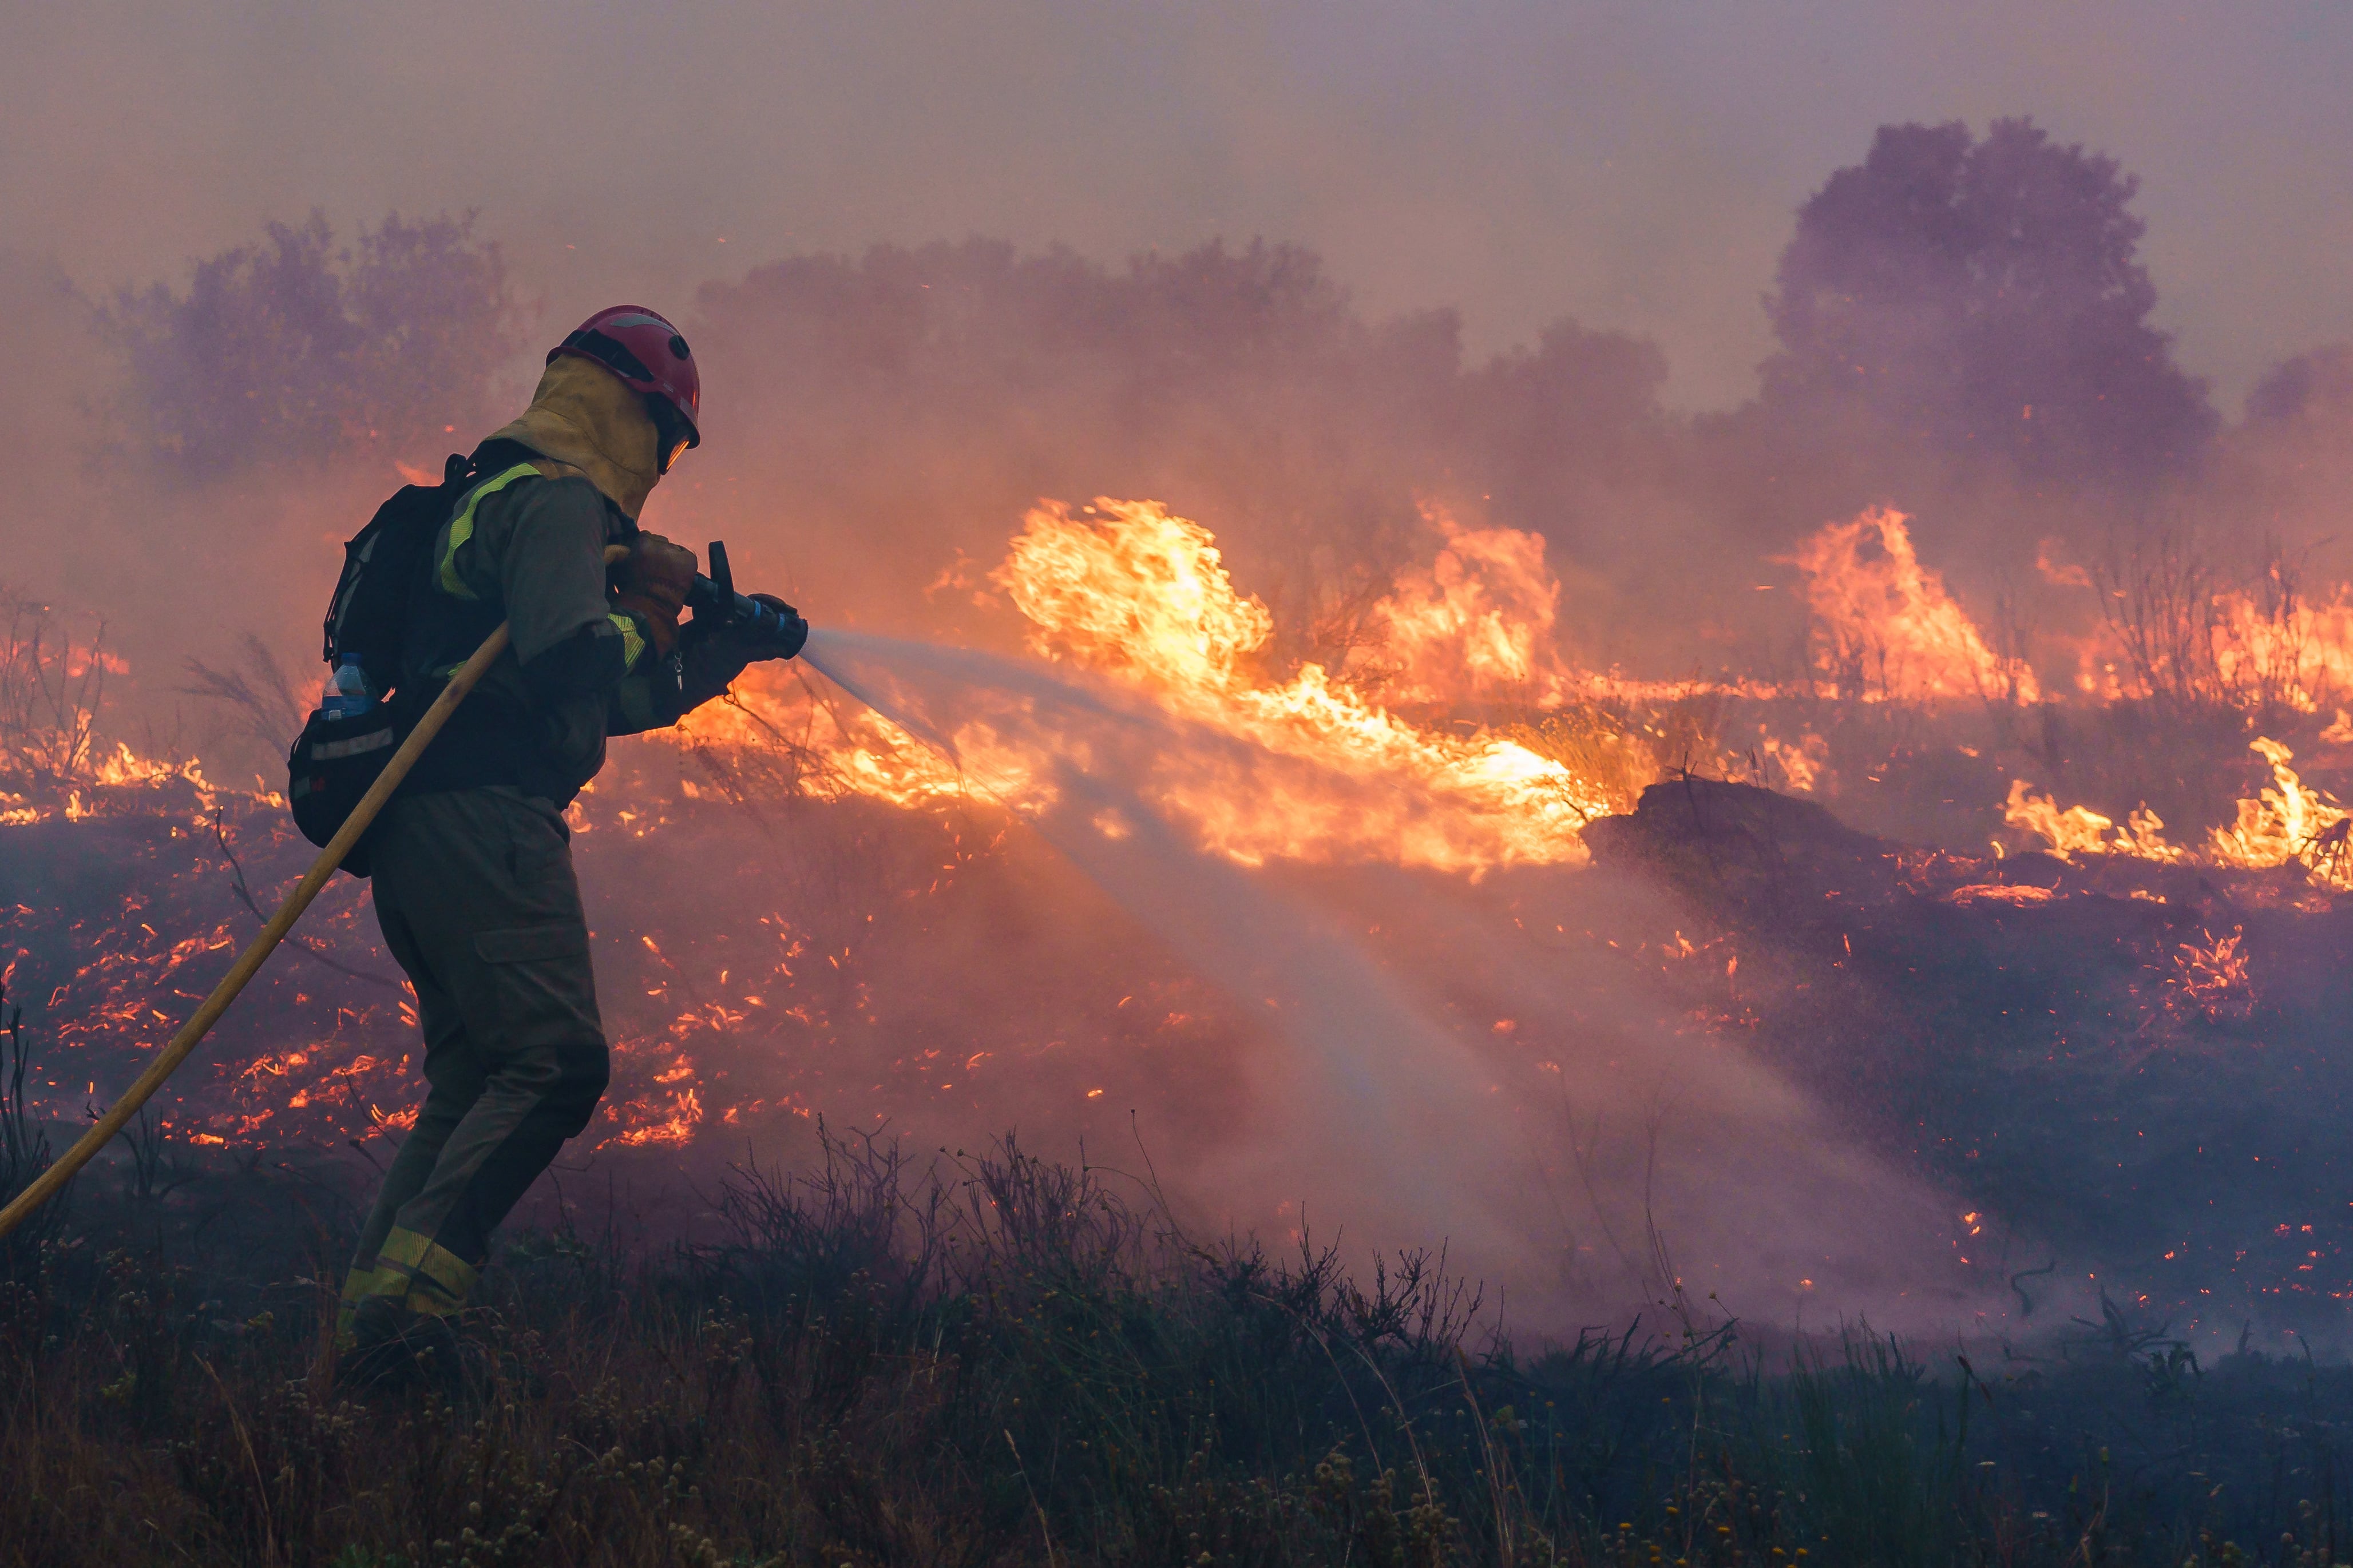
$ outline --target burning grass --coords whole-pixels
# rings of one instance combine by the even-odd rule
[[[1125,731],[1060,734],[1025,696],[961,716],[951,760],[797,670],[767,673],[672,733],[617,747],[613,768],[572,810],[616,1051],[616,1085],[589,1135],[596,1148],[681,1150],[791,1132],[818,1110],[856,1125],[915,1123],[928,1139],[1016,1122],[1101,1140],[1106,1117],[1138,1105],[1205,1163],[1282,1133],[1266,1061],[1282,1058],[1283,1021],[1261,993],[1214,983],[1019,824],[1050,820],[1073,779],[1114,763],[1134,800],[1056,829],[1111,841],[1145,826],[1344,910],[1481,905],[1517,936],[1554,929],[1562,942],[1521,960],[1546,969],[1703,944],[1723,963],[1703,1001],[1640,973],[1625,1005],[1799,1077],[1844,1123],[2032,1236],[2068,1235],[2156,1299],[2194,1309],[2218,1279],[2161,1284],[2143,1234],[2159,1194],[2133,1202],[2077,1155],[2116,1152],[2097,1105],[2219,1058],[2244,1098],[2300,1130],[2337,1095],[2337,1070],[2311,1044],[2334,994],[2318,984],[2344,846],[2320,715],[2276,714],[2320,767],[2266,736],[2248,751],[2249,710],[2189,732],[2155,693],[2095,708],[2022,705],[2026,685],[1913,550],[1905,519],[1883,511],[1826,531],[1802,557],[1816,589],[1810,668],[1775,682],[1640,681],[1577,671],[1555,642],[1553,583],[1532,535],[1426,517],[1431,556],[1358,606],[1364,631],[1321,663],[1271,665],[1271,613],[1229,579],[1208,531],[1149,502],[1037,508],[989,582],[1020,612],[1037,652]],[[10,647],[19,742],[0,766],[28,812],[0,847],[21,893],[0,916],[9,982],[57,1019],[58,1052],[26,1090],[51,1118],[107,1099],[203,993],[309,857],[270,795],[216,789],[190,763],[105,766],[90,714],[101,660],[34,619]],[[179,1139],[248,1150],[396,1139],[417,1093],[408,1002],[348,879],[339,881],[159,1110]],[[1580,882],[1589,845],[1661,782],[1715,775],[1817,795],[1862,825],[1930,824],[1929,850],[1872,849],[1911,880],[1878,905],[1799,855],[1784,869],[1811,890],[1758,914],[1715,882],[1682,888],[1692,906],[1665,916]],[[2265,1194],[2327,1232],[2327,1269],[2273,1258],[2271,1214],[2247,1246],[2195,1226],[2231,1284],[2305,1294],[2334,1266],[2336,1226],[2300,1209],[2335,1155],[2316,1138],[2209,1137],[2186,1095],[2127,1131],[2242,1149]],[[1520,1083],[1592,1030],[1581,1000],[1501,1026],[1441,973],[1425,987],[1465,1017],[1478,1050],[1449,1069]],[[2210,742],[2248,760],[2249,784],[2209,774],[2188,804],[2095,810],[2068,788],[2110,758],[2193,759]],[[1374,917],[1358,942],[1380,968],[1427,971],[1433,930]],[[264,723],[273,679],[258,655],[237,678],[200,670],[207,689]],[[2010,933],[2040,920],[2084,973],[2044,984]],[[2130,1231],[2129,1244],[2050,1212],[2052,1193]],[[1216,1212],[1272,1224],[1283,1192]]]

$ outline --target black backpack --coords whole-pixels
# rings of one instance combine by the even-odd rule
[[[443,482],[438,487],[406,485],[381,506],[366,526],[345,545],[345,561],[324,619],[322,655],[331,670],[343,657],[360,658],[372,689],[381,695],[396,688],[403,639],[408,624],[410,592],[423,575],[425,559],[442,524],[447,521],[476,469],[470,458],[454,454],[446,459]]]
[[[377,700],[366,713],[343,719],[315,710],[290,750],[288,798],[298,826],[309,841],[323,847],[340,828],[407,734],[417,715],[398,693],[403,640],[409,623],[412,594],[423,579],[431,545],[476,472],[470,458],[451,455],[439,487],[406,485],[381,506],[364,528],[346,544],[343,566],[324,619],[322,655],[331,672],[344,658],[357,658]],[[364,878],[369,869],[364,837],[343,861],[343,868]]]

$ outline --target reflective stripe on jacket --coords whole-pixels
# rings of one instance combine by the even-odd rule
[[[617,609],[609,602],[604,548],[633,539],[637,525],[585,477],[510,441],[498,441],[477,454],[482,477],[462,495],[437,537],[414,607],[403,664],[420,692],[436,689],[502,619],[512,639],[429,755],[414,793],[501,783],[565,804],[601,768],[607,737],[674,721],[679,710],[675,661],[650,657],[651,633],[634,613]]]

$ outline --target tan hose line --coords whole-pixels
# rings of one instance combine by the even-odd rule
[[[444,725],[510,642],[510,628],[502,622],[453,675],[299,884],[189,1019],[138,1079],[81,1138],[0,1212],[0,1238],[6,1236],[70,1181],[120,1131],[188,1057],[239,994],[329,880]],[[607,562],[626,556],[627,547],[607,546]]]

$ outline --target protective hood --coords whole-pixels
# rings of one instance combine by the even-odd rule
[[[657,430],[639,396],[607,369],[584,357],[565,353],[546,366],[528,411],[491,437],[512,440],[550,459],[579,469],[633,521],[659,476]]]

